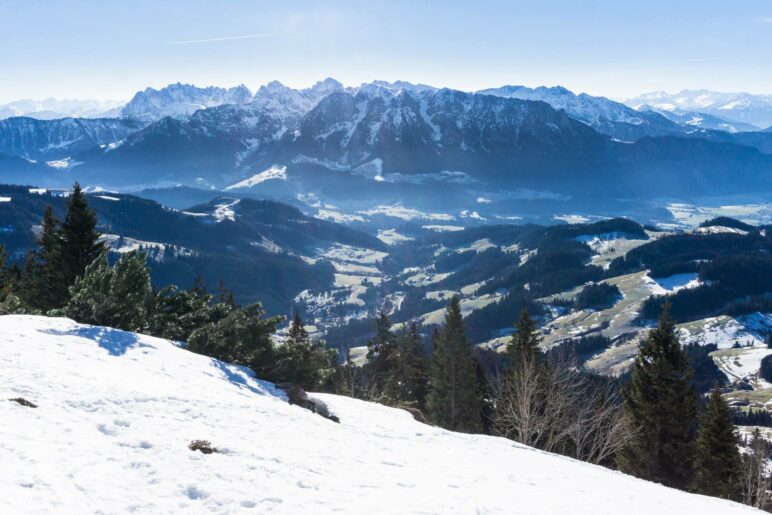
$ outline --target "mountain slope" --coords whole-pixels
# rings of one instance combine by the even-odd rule
[[[331,288],[334,282],[333,265],[321,254],[338,245],[380,251],[386,246],[375,237],[345,226],[305,216],[296,208],[276,202],[223,197],[185,211],[169,209],[155,202],[127,195],[97,193],[88,195],[89,204],[98,212],[99,228],[113,251],[118,253],[142,247],[150,253],[148,263],[152,271],[154,284],[161,287],[171,283],[188,288],[197,275],[213,290],[221,279],[241,303],[261,302],[271,314],[288,313],[294,297],[307,288]],[[60,219],[65,215],[65,197],[59,193],[25,187],[0,185],[0,241],[14,258],[22,258],[34,245],[35,231],[48,204]]]
[[[504,87],[482,90],[477,93],[503,97],[547,102],[555,109],[561,109],[574,118],[589,125],[600,132],[625,141],[632,141],[645,136],[658,136],[683,133],[685,128],[658,113],[650,111],[637,111],[623,104],[601,97],[596,97],[583,93],[578,95],[560,86],[531,88],[523,86],[502,86]]]
[[[0,406],[0,478],[5,486],[0,508],[5,513],[38,512],[170,512],[387,513],[631,514],[681,515],[688,510],[710,515],[757,512],[727,501],[687,494],[587,464],[545,453],[499,438],[452,433],[418,423],[405,411],[332,395],[318,395],[340,419],[340,425],[285,402],[282,392],[240,368],[185,351],[168,341],[105,328],[81,325],[66,319],[20,316],[0,316],[0,384],[4,394]],[[222,452],[206,455],[186,449],[194,439],[208,439]],[[31,409],[5,399],[23,397],[39,406]]]
[[[141,124],[132,120],[103,118],[96,119],[78,118],[67,118],[52,120],[39,120],[27,117],[19,117],[0,120],[0,153],[36,160],[58,160],[71,157],[78,153],[95,147],[113,145],[142,128]]]

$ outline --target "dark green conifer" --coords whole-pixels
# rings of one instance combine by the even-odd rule
[[[471,346],[467,339],[458,297],[454,295],[447,307],[443,328],[434,334],[431,368],[431,390],[427,402],[431,419],[438,425],[450,430],[473,433],[481,431],[481,418],[480,401],[477,394],[476,383],[476,373],[471,351]]]
[[[686,353],[682,350],[666,305],[660,317],[658,327],[650,331],[640,348],[634,363],[630,383],[625,393],[625,405],[631,417],[636,432],[634,437],[619,456],[619,465],[622,470],[642,478],[684,490],[691,485],[693,476],[693,445],[697,416],[697,396],[691,384],[691,374]]]
[[[295,312],[284,343],[276,349],[276,365],[272,375],[279,382],[287,382],[297,385],[306,390],[316,390],[322,387],[325,381],[331,373],[336,355],[336,351],[326,348],[323,342],[312,342],[299,314]]]
[[[67,203],[67,214],[59,232],[60,246],[60,263],[66,289],[75,282],[75,279],[83,274],[86,268],[90,264],[100,255],[105,248],[99,240],[99,234],[96,229],[97,221],[96,213],[90,208],[78,183],[76,183]],[[42,240],[41,244],[45,246],[46,242]]]
[[[540,334],[535,322],[530,316],[527,310],[523,309],[517,322],[515,327],[515,331],[512,336],[509,344],[507,348],[507,352],[514,363],[520,359],[527,359],[529,360],[537,358],[541,353],[539,347],[541,340]]]
[[[730,410],[717,385],[712,392],[707,406],[700,420],[700,428],[696,439],[695,468],[696,477],[694,487],[700,493],[722,498],[739,500],[740,457],[738,449],[738,438],[734,427]]]
[[[426,359],[421,350],[421,338],[417,323],[411,323],[397,335],[393,350],[389,354],[388,374],[385,381],[384,394],[388,401],[395,405],[408,405],[423,408],[428,383]]]

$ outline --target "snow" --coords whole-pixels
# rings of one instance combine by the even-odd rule
[[[569,214],[565,215],[554,215],[552,219],[565,222],[569,224],[581,224],[586,223],[590,221],[587,217],[581,215],[575,214]]]
[[[414,240],[414,238],[403,235],[398,233],[396,229],[386,229],[384,230],[379,230],[377,235],[378,239],[379,239],[388,245],[394,245],[408,241]]]
[[[6,203],[11,202],[12,198],[10,197],[4,196],[0,196],[0,203]]]
[[[767,203],[711,206],[698,206],[682,203],[670,203],[665,207],[671,214],[675,222],[675,226],[681,228],[693,228],[705,221],[722,216],[733,218],[756,226],[772,222],[772,205]]]
[[[437,221],[450,221],[454,219],[453,216],[442,213],[425,213],[421,211],[403,206],[402,204],[395,204],[393,205],[382,205],[366,210],[359,211],[357,212],[368,216],[381,215],[406,220],[410,220],[419,219]]]
[[[67,319],[26,316],[0,316],[0,380],[4,399],[21,396],[39,405],[34,409],[0,400],[0,480],[4,486],[0,502],[1,513],[377,513],[599,514],[724,515],[756,512],[727,501],[688,494],[588,464],[538,451],[501,438],[453,433],[416,422],[406,411],[344,397],[317,394],[341,420],[340,425],[286,402],[283,394],[269,383],[255,379],[247,370],[188,352],[165,340],[110,329],[77,324]],[[186,449],[193,439],[207,439],[222,452],[208,455]]]
[[[97,195],[97,199],[98,198],[111,201],[119,201],[120,199],[120,198],[112,196],[104,195]]]
[[[691,343],[706,344],[716,344],[719,349],[730,349],[736,342],[742,345],[765,346],[765,335],[772,330],[772,314],[755,313],[734,317],[724,316],[712,317],[682,324],[678,326],[680,342],[684,345]]]
[[[324,220],[332,221],[338,223],[343,223],[345,224],[357,222],[365,222],[365,220],[362,216],[347,214],[336,210],[328,209],[319,209],[314,217]]]
[[[688,289],[700,286],[702,283],[699,279],[697,273],[680,273],[662,278],[648,278],[651,282],[649,283],[652,293],[656,295],[662,295],[676,292],[682,289]]]
[[[238,199],[229,202],[225,201],[216,207],[216,208],[212,215],[218,223],[225,221],[235,221],[235,211],[232,209],[241,201]]]
[[[47,161],[46,163],[49,167],[58,169],[62,170],[66,170],[74,167],[82,163],[75,161],[74,162],[70,156],[66,158],[57,160]],[[72,143],[71,141],[66,143]]]
[[[461,231],[465,229],[463,226],[447,225],[425,225],[421,228],[428,230],[439,232],[450,232]]]
[[[470,244],[469,246],[456,249],[456,252],[460,253],[465,252],[474,251],[478,253],[482,252],[488,249],[497,247],[490,239],[486,238],[477,240]]]
[[[612,261],[616,258],[624,255],[631,250],[650,241],[651,240],[642,239],[638,236],[616,231],[604,233],[582,235],[575,237],[576,240],[587,244],[595,253],[591,259],[591,264],[607,269]]]
[[[286,166],[273,166],[267,169],[244,180],[229,186],[224,190],[244,189],[253,187],[261,183],[272,180],[287,180],[286,170]]]

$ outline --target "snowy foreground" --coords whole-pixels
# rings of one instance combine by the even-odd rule
[[[683,493],[598,467],[534,450],[499,438],[451,433],[415,422],[407,412],[338,396],[319,395],[342,420],[339,425],[289,403],[271,384],[256,380],[240,369],[183,350],[168,341],[104,328],[81,325],[69,320],[28,316],[0,316],[0,513],[199,513],[203,512],[264,513],[370,513],[645,514],[725,514],[754,512],[737,504]],[[222,453],[206,455],[186,448],[193,439],[209,439]],[[6,400],[20,396],[38,405],[35,409]]]

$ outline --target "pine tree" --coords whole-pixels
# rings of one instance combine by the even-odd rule
[[[87,267],[82,275],[78,277],[70,289],[70,300],[64,308],[65,315],[79,322],[107,326],[130,331],[143,332],[149,325],[148,309],[152,296],[149,272],[145,264],[145,255],[132,251],[121,256],[114,266],[110,267],[105,251]]]
[[[90,208],[78,183],[76,183],[73,191],[68,200],[66,217],[61,226],[60,235],[60,253],[59,262],[64,280],[64,296],[67,296],[66,289],[74,283],[76,278],[83,274],[87,266],[93,262],[105,249],[99,239],[99,234],[96,230],[97,220],[96,213]]]
[[[389,402],[395,405],[409,405],[422,408],[424,404],[427,387],[427,368],[426,359],[421,351],[421,341],[419,329],[416,323],[412,323],[397,335],[395,345],[389,356],[388,374],[385,381],[384,394]]]
[[[226,362],[249,367],[260,377],[268,377],[273,369],[276,357],[272,337],[283,317],[264,318],[264,312],[260,304],[256,303],[245,307],[232,306],[219,312],[221,317],[199,328],[192,333],[188,341],[188,350]]]
[[[507,352],[513,363],[520,359],[536,359],[541,353],[539,347],[541,340],[538,329],[534,321],[530,316],[527,310],[523,309],[517,322],[515,327],[516,329],[512,336],[509,344],[507,348]]]
[[[186,341],[194,330],[209,322],[211,318],[211,309],[210,304],[212,297],[200,284],[196,284],[191,290],[180,290],[175,286],[168,286],[158,291],[153,293],[149,310],[150,317],[149,322],[149,333],[162,338],[181,341]]]
[[[288,331],[284,345],[279,346],[276,352],[277,358],[273,375],[276,380],[282,382],[288,382],[299,386],[304,389],[319,389],[331,373],[336,352],[325,347],[323,343],[316,343],[312,342],[301,318],[296,311]]]
[[[675,333],[675,325],[670,317],[667,304],[660,317],[658,327],[652,330],[642,344],[634,363],[630,383],[625,393],[625,405],[637,431],[630,443],[619,456],[620,469],[636,476],[684,490],[691,484],[693,459],[692,447],[696,423],[697,397],[691,383],[691,374],[686,353],[681,348]]]
[[[723,398],[717,385],[711,394],[707,407],[701,418],[700,427],[696,441],[695,464],[695,473],[696,477],[694,487],[700,493],[722,498],[739,500],[740,457],[738,447],[738,440],[729,407]]]
[[[451,430],[465,432],[479,432],[481,428],[481,419],[480,402],[476,390],[476,372],[472,357],[471,348],[466,335],[458,297],[454,296],[447,306],[444,324],[442,330],[435,333],[433,340],[433,349],[431,369],[431,391],[428,398],[428,407],[432,420],[440,426]]]

